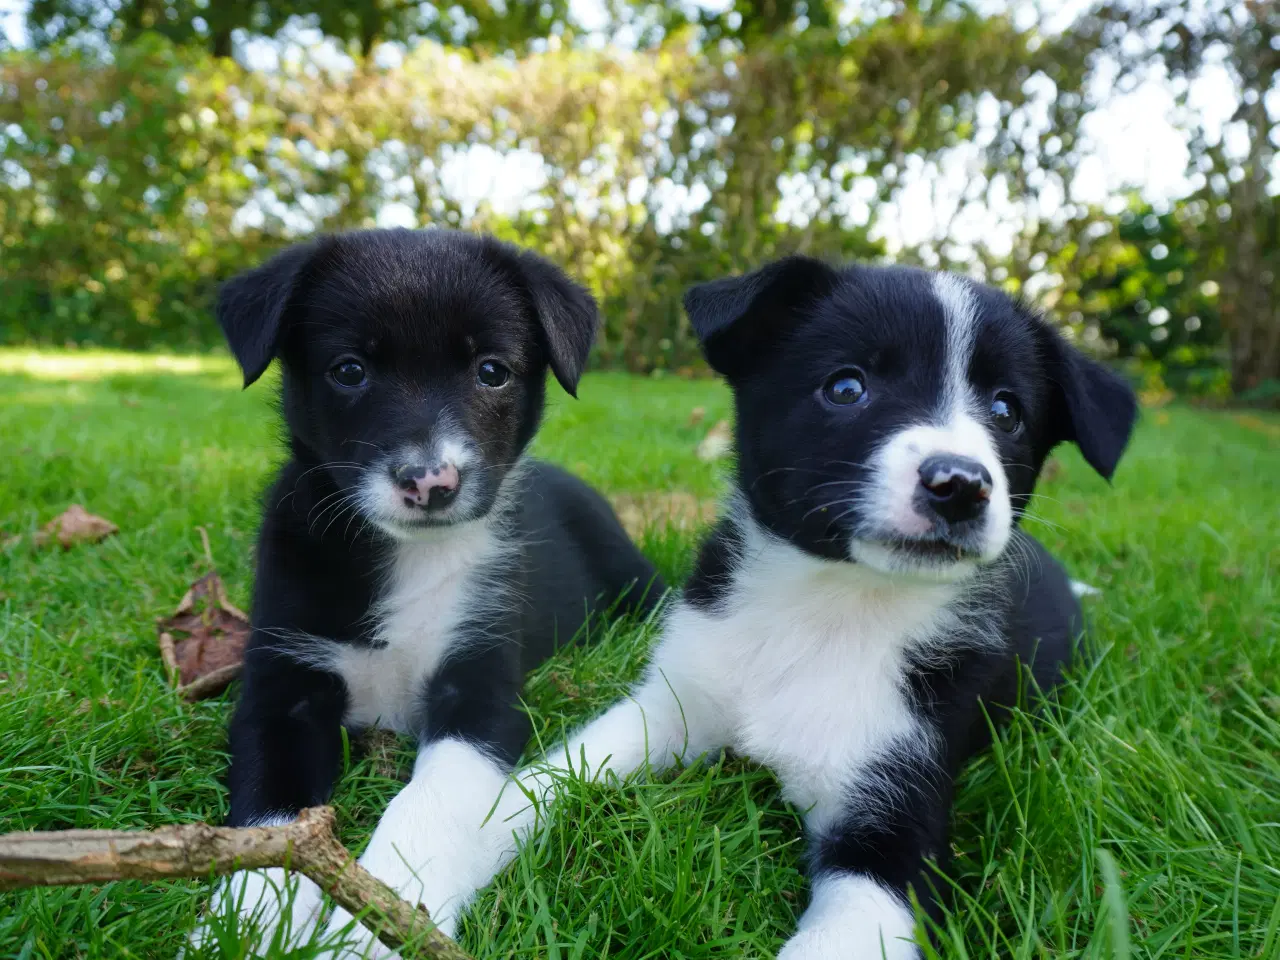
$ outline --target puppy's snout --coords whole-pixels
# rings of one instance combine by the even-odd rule
[[[456,497],[460,486],[460,475],[457,466],[452,463],[437,464],[432,466],[419,462],[409,462],[392,469],[392,475],[404,498],[405,506],[431,508],[444,507]]]
[[[925,494],[925,503],[940,517],[950,523],[958,523],[971,520],[981,515],[991,497],[993,482],[990,472],[977,460],[950,454],[929,456],[919,466],[920,483]]]

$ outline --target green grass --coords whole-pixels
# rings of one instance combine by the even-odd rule
[[[1280,958],[1280,421],[1175,408],[1148,413],[1112,489],[1091,474],[1074,451],[1064,451],[1031,526],[1078,576],[1106,590],[1091,606],[1096,646],[1049,715],[1021,717],[965,774],[954,819],[954,900],[938,948],[944,957]],[[204,568],[197,526],[204,526],[235,603],[248,603],[258,493],[277,455],[269,388],[241,393],[229,362],[219,358],[132,358],[121,355],[0,351],[0,659],[0,830],[151,826],[220,818],[225,811],[223,734],[230,700],[183,704],[166,685],[156,652],[154,623]],[[653,783],[572,789],[567,814],[486,892],[460,933],[463,945],[480,957],[770,957],[806,900],[799,822],[767,772],[724,757]],[[537,448],[612,494],[678,490],[714,496],[721,477],[692,453],[703,429],[687,424],[691,407],[706,406],[708,423],[729,413],[728,396],[719,385],[595,375],[583,382],[581,402],[555,401]],[[0,957],[173,957],[208,892],[201,882],[52,889],[0,895]],[[639,669],[650,636],[631,627],[559,656],[532,678],[527,693],[540,737],[551,738],[616,698]],[[411,745],[380,741],[353,752],[335,797],[345,841],[359,849],[412,759]],[[119,536],[67,552],[32,547],[33,531],[74,501],[118,523]],[[690,536],[667,532],[645,542],[668,574],[681,576],[693,545]]]

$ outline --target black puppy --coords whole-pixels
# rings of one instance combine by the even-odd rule
[[[833,268],[808,258],[790,258],[751,274],[696,287],[685,302],[710,364],[728,379],[736,401],[737,477],[729,507],[705,543],[683,597],[672,609],[646,675],[627,702],[617,705],[520,778],[524,789],[540,796],[568,769],[588,775],[658,768],[728,747],[773,769],[790,801],[803,810],[811,840],[812,900],[780,956],[788,960],[911,958],[919,956],[908,889],[935,910],[929,861],[945,863],[953,781],[963,762],[990,739],[981,702],[1010,705],[1020,697],[1020,663],[1045,691],[1056,683],[1082,625],[1078,603],[1065,572],[1033,539],[1015,529],[1048,453],[1059,443],[1075,442],[1096,471],[1109,479],[1128,441],[1137,408],[1126,384],[1073,348],[1049,325],[1001,293],[956,276],[898,268]],[[514,855],[513,838],[535,822],[524,792],[507,788],[493,818],[470,843],[489,874]]]
[[[596,306],[590,295],[545,260],[492,239],[441,230],[350,232],[296,247],[224,286],[216,313],[249,386],[279,357],[289,456],[269,492],[260,537],[250,640],[239,702],[231,724],[230,825],[284,823],[329,797],[343,758],[341,727],[381,726],[418,737],[420,749],[412,780],[388,807],[361,861],[450,930],[455,910],[436,881],[459,870],[450,836],[477,826],[525,744],[530,725],[517,703],[526,672],[577,632],[592,610],[648,610],[663,589],[603,498],[577,478],[522,456],[540,421],[547,367],[573,395],[595,334]],[[254,874],[223,889],[220,909],[254,913],[268,926],[276,923],[280,872]],[[318,888],[304,880],[294,893],[290,936],[305,933],[320,904]]]

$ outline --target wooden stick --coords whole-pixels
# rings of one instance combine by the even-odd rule
[[[295,822],[279,826],[247,828],[219,828],[201,824],[175,826],[148,831],[78,830],[0,834],[0,891],[35,886],[90,884],[130,879],[150,881],[181,877],[196,878],[270,867],[288,867],[310,878],[351,914],[356,916],[392,950],[409,945],[422,955],[443,960],[472,960],[455,942],[435,929],[425,908],[411,905],[358,864],[336,838],[332,808],[306,808]]]

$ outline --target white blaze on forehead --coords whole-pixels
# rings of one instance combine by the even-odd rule
[[[976,460],[992,475],[993,483],[982,542],[976,547],[982,561],[993,561],[1006,547],[1012,527],[1012,509],[1006,477],[986,413],[970,383],[968,373],[976,342],[980,305],[971,281],[953,274],[935,274],[931,286],[944,316],[944,357],[939,406],[922,421],[908,424],[881,444],[871,461],[873,480],[862,495],[869,526],[860,534],[870,538],[868,543],[855,539],[850,548],[853,558],[883,570],[895,571],[904,565],[891,549],[878,545],[877,539],[928,537],[934,527],[935,519],[920,510],[915,497],[920,482],[919,469],[925,459],[936,454],[950,454]],[[972,571],[973,563],[965,561],[953,565],[945,575],[956,579]]]
[[[970,394],[968,383],[968,369],[973,352],[978,322],[978,303],[969,282],[963,278],[952,274],[941,273],[934,276],[933,284],[934,292],[943,309],[945,325],[945,353],[942,416],[953,417],[965,408]]]

